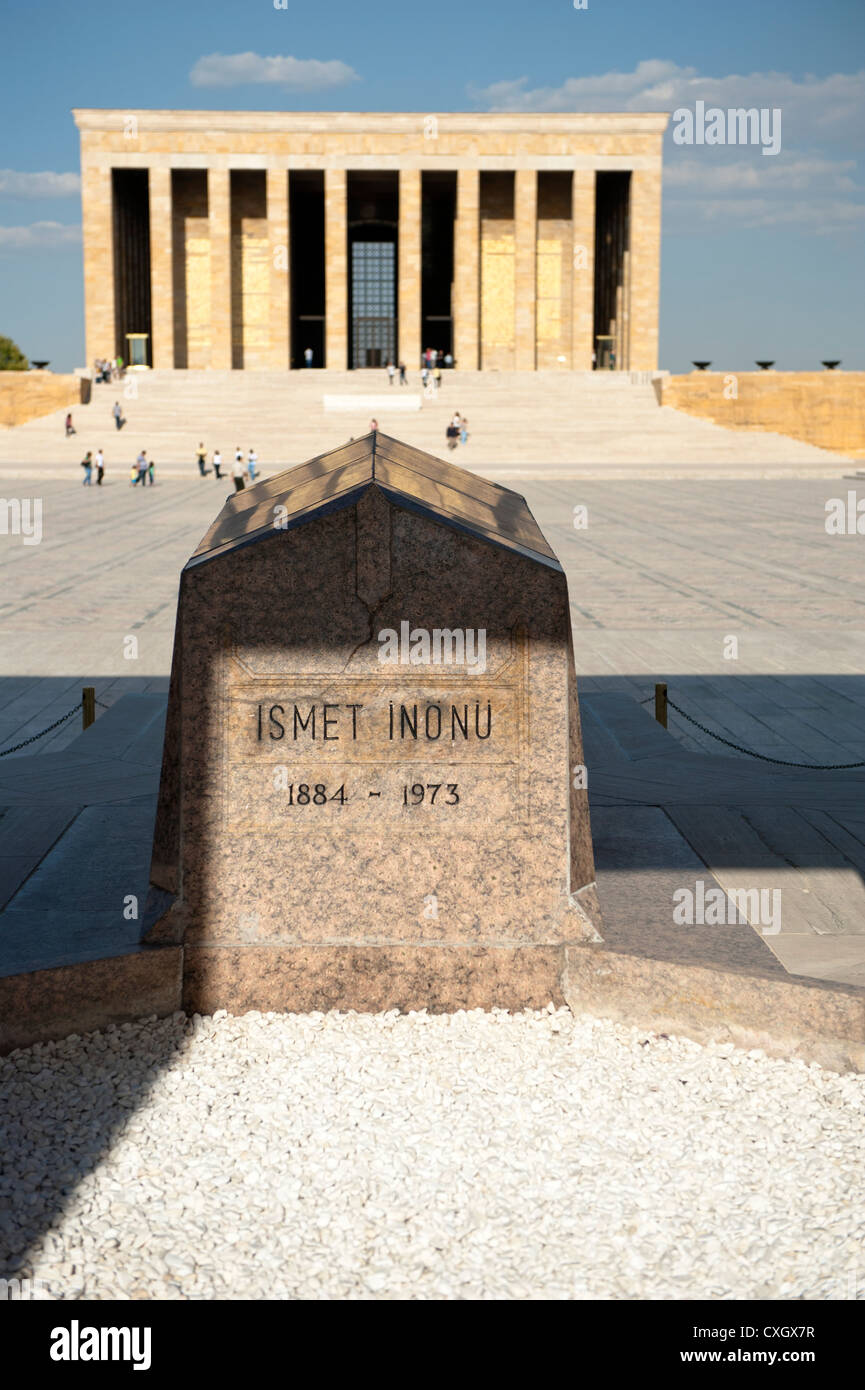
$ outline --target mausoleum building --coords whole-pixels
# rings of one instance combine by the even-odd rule
[[[416,369],[427,346],[451,355],[460,369],[654,369],[657,365],[662,143],[666,114],[439,114],[75,110],[81,149],[87,360],[114,355],[155,368],[280,369],[303,367],[311,349],[313,366],[339,370],[382,366],[390,359]]]

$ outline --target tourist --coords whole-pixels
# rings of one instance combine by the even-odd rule
[[[423,388],[426,389],[429,378],[429,370],[425,363],[421,370],[421,379]]]
[[[460,443],[464,445],[467,441],[468,436],[467,431],[467,426],[468,422],[466,417],[462,417],[460,427]]]
[[[123,423],[122,409],[118,401],[115,401],[112,411],[113,416],[115,420],[116,429],[119,431],[122,427]]]
[[[209,472],[206,466],[206,451],[202,441],[198,446],[197,455],[197,460],[200,476],[205,477]]]
[[[386,367],[389,384],[392,388],[395,378],[395,367],[393,362],[389,360]]]
[[[457,447],[457,443],[458,429],[451,421],[446,428],[446,434],[447,446],[450,451]]]
[[[401,386],[407,384],[406,367],[404,363],[400,361],[399,368],[399,383]]]
[[[97,478],[96,480],[97,486],[101,486],[104,475],[104,455],[101,447],[97,450],[95,460],[97,471]]]
[[[75,434],[76,432],[73,425],[73,421],[71,412],[67,412],[65,419],[65,436],[68,437]]]
[[[449,352],[445,354],[444,361],[445,368],[449,369],[453,368],[454,360],[452,354]]]
[[[313,350],[311,347],[307,347],[304,351],[304,361],[305,367],[310,368],[313,366]]]
[[[91,485],[92,469],[92,454],[89,450],[80,464],[85,471],[85,475],[83,481],[83,485]]]
[[[436,363],[433,374],[433,377],[436,391],[438,391],[441,384],[442,374],[441,367]]]
[[[250,482],[254,483],[257,475],[257,454],[253,448],[250,448],[248,454],[248,473]]]
[[[216,479],[220,479],[222,475],[220,470],[222,462],[221,452],[218,449],[213,452],[213,466]]]
[[[146,451],[141,451],[137,457],[136,464],[136,476],[133,485],[141,484],[142,490],[146,485],[148,469],[148,462],[146,456]]]
[[[245,489],[245,469],[242,451],[237,450],[232,471],[233,475],[235,491],[238,492]]]
[[[148,463],[148,477],[149,485],[154,485],[154,472],[155,464],[153,459],[151,458]]]
[[[378,423],[376,419],[372,417],[369,427],[369,431],[375,433],[378,429]]]
[[[245,466],[243,453],[239,446],[236,445],[234,465],[233,476],[237,476],[236,470],[238,465],[240,465],[242,471],[245,475]]]

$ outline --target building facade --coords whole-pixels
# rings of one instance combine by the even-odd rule
[[[402,362],[414,370],[427,346],[450,354],[461,369],[655,369],[657,364],[663,114],[400,114],[75,110],[81,150],[87,360],[140,351],[143,363],[156,368],[281,369],[311,365],[341,370]]]

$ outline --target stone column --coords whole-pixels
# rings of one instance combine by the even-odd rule
[[[421,171],[417,169],[403,169],[399,171],[398,288],[398,356],[411,372],[418,370],[420,365],[421,339]]]
[[[211,368],[224,370],[232,368],[231,232],[230,199],[230,170],[210,168],[208,172],[208,208],[211,275]]]
[[[290,267],[289,244],[289,183],[287,169],[267,169],[267,206],[270,264],[270,367],[286,371],[290,366]]]
[[[170,168],[150,167],[149,175],[150,251],[151,285],[151,363],[154,368],[174,368],[173,232],[172,215],[172,176]]]
[[[325,232],[325,368],[343,370],[347,368],[348,343],[347,172],[343,169],[324,169]]]
[[[452,300],[452,309],[456,366],[465,370],[477,370],[479,361],[479,294],[480,260],[479,204],[480,192],[479,171],[475,169],[460,169],[457,173],[457,197],[454,252],[454,276]]]
[[[635,370],[656,370],[658,362],[658,325],[660,278],[661,201],[661,170],[659,161],[656,169],[632,171],[630,185],[630,261],[629,268],[630,292],[629,335],[630,341],[630,369]]]
[[[574,170],[572,184],[572,225],[573,247],[572,278],[572,343],[571,366],[573,370],[591,370],[594,344],[594,269],[596,176],[594,170]]]
[[[519,169],[515,172],[514,193],[515,264],[515,347],[514,360],[515,370],[532,371],[536,369],[536,271],[537,249],[537,172],[530,169]]]
[[[113,250],[113,210],[112,173],[110,168],[83,167],[81,188],[83,232],[86,363],[91,368],[95,358],[114,358],[117,353],[115,333],[115,292]],[[126,344],[119,350],[126,359]]]

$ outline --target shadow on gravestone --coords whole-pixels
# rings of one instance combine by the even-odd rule
[[[566,946],[601,941],[565,574],[521,496],[376,432],[230,497],[182,573],[145,939],[184,945],[183,1003],[187,1011],[519,1007],[561,1003]]]

